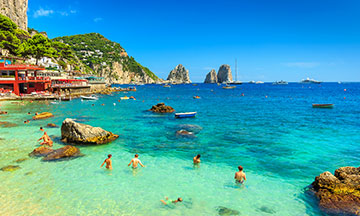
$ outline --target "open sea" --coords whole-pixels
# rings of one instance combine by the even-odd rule
[[[236,89],[226,90],[214,84],[178,85],[167,88],[157,85],[137,86],[137,92],[117,92],[110,96],[100,96],[99,101],[82,101],[78,99],[57,104],[42,101],[21,105],[9,101],[0,103],[0,109],[8,111],[9,115],[1,115],[0,120],[18,124],[13,127],[0,126],[0,167],[17,164],[22,168],[12,172],[0,171],[0,215],[145,215],[149,216],[170,215],[225,215],[223,206],[240,215],[324,215],[317,207],[317,200],[306,190],[317,175],[325,171],[333,172],[336,168],[344,166],[360,166],[360,83],[339,83],[274,85],[267,83],[261,85],[249,84],[238,85]],[[43,134],[38,128],[52,122],[60,126],[64,118],[73,118],[79,122],[101,127],[120,136],[117,140],[105,145],[78,147],[85,156],[71,160],[52,162],[42,162],[40,158],[29,158],[28,154],[39,145],[37,141]],[[159,102],[172,106],[178,112],[198,111],[195,118],[175,119],[173,114],[157,114],[146,111]],[[32,118],[26,113],[45,112],[53,112],[55,117],[23,124],[24,120]],[[62,148],[60,128],[45,128],[54,141],[54,148]],[[242,185],[235,184],[234,175],[239,165],[243,166],[248,180]],[[133,170],[127,166],[136,152],[145,167]],[[160,201],[166,196],[173,200],[181,196],[185,202],[165,207]],[[188,127],[196,133],[194,137],[176,137],[176,131]],[[108,154],[112,154],[113,170],[109,171],[100,166]],[[312,103],[335,103],[334,109],[312,109]],[[197,154],[201,154],[201,165],[195,168],[191,159]],[[117,100],[124,95],[133,96],[138,100]],[[199,95],[202,99],[193,99],[193,95]],[[23,158],[28,158],[22,162],[14,162]]]

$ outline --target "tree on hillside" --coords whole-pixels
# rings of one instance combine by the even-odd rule
[[[36,34],[30,39],[25,42],[27,43],[23,43],[21,47],[21,51],[22,51],[24,56],[31,56],[35,58],[36,60],[36,64],[38,64],[38,60],[39,60],[44,57],[52,57],[56,55],[56,51],[52,46],[52,44],[50,40],[41,34]]]
[[[10,54],[15,55],[19,55],[19,51],[18,49],[21,43],[21,40],[17,38],[16,33],[17,28],[16,24],[7,17],[0,14],[0,48],[8,50]]]

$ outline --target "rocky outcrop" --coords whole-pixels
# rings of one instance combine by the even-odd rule
[[[185,83],[191,83],[191,81],[189,77],[189,71],[185,69],[185,67],[181,64],[179,64],[170,72],[167,79],[169,82],[178,84]]]
[[[8,17],[13,21],[14,21],[19,28],[23,30],[27,31],[28,24],[27,14],[28,4],[28,0],[0,0],[0,13]]]
[[[158,113],[171,113],[175,111],[174,108],[173,108],[170,106],[168,106],[163,103],[159,103],[156,105],[152,106],[152,109],[151,107],[150,111]]]
[[[95,145],[108,143],[118,138],[119,136],[114,134],[99,127],[92,127],[92,126],[79,123],[76,122],[71,119],[68,118],[63,121],[62,125],[61,130],[62,141],[66,143],[77,144],[87,144],[85,145],[91,144]]]
[[[48,147],[44,146],[41,146],[37,148],[32,151],[29,155],[30,156],[40,157],[41,156],[45,156],[54,151],[54,150]]]
[[[0,122],[0,127],[8,128],[12,127],[16,127],[18,125],[15,123],[7,122],[3,121],[5,122],[1,121]]]
[[[221,65],[218,72],[217,78],[219,83],[230,82],[232,82],[233,81],[232,74],[231,70],[230,65],[224,64],[225,65]]]
[[[124,68],[121,62],[113,62],[111,67],[103,67],[99,68],[95,67],[94,70],[99,71],[100,76],[104,76],[107,83],[124,84],[135,83],[140,83],[149,84],[154,83],[157,81],[157,77],[153,79],[148,74],[147,75],[143,69],[138,73],[132,72]]]
[[[41,113],[37,115],[33,116],[33,120],[35,120],[46,119],[54,116],[52,113],[48,112],[45,112]]]
[[[315,195],[319,198],[319,204],[321,208],[325,211],[329,213],[335,214],[356,215],[360,215],[360,167],[357,168],[353,167],[342,167],[334,171],[336,175],[334,175],[327,171],[317,176],[312,184],[313,190],[315,191]]]
[[[45,161],[51,161],[68,158],[73,157],[80,156],[80,151],[77,147],[69,145],[67,145],[63,147],[55,150],[45,156],[42,160]]]
[[[206,76],[204,83],[217,83],[218,81],[217,75],[215,69],[212,69]]]

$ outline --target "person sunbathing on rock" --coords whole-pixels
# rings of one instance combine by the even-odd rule
[[[100,167],[104,167],[103,166],[106,162],[106,168],[110,170],[112,170],[112,163],[111,159],[112,155],[110,154],[109,153],[107,160],[106,158]]]
[[[41,145],[49,145],[47,146],[51,147],[53,146],[53,142],[49,136],[48,136],[47,132],[44,132],[44,134],[40,139],[39,137],[38,141],[42,140],[44,141],[39,144]]]

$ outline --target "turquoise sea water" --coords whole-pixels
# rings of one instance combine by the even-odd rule
[[[326,83],[319,85],[306,85],[291,83],[286,86],[244,84],[232,90],[224,90],[220,86],[208,84],[190,85],[177,85],[167,89],[157,85],[137,86],[138,92],[115,93],[111,96],[102,96],[97,102],[76,100],[55,104],[40,102],[23,105],[0,101],[1,109],[9,111],[8,115],[0,116],[0,121],[16,122],[18,127],[0,128],[0,167],[8,165],[19,165],[21,169],[11,172],[0,172],[0,215],[207,215],[218,215],[218,207],[222,206],[238,211],[242,215],[322,215],[315,200],[306,193],[306,188],[318,174],[327,170],[332,172],[340,166],[360,166],[360,142],[360,83]],[[28,153],[38,146],[37,140],[42,134],[38,128],[51,122],[61,126],[61,122],[67,117],[76,119],[80,122],[101,127],[121,136],[108,145],[79,147],[84,157],[58,162],[43,162],[38,158],[31,158],[21,163],[13,162],[18,159],[27,157]],[[179,111],[198,111],[196,118],[175,120],[173,114],[156,114],[145,111],[158,102],[164,102]],[[185,124],[198,125],[195,138],[176,137],[175,132]],[[51,111],[56,117],[45,120],[33,121],[29,124],[23,124],[23,120],[31,118],[26,112],[40,112]],[[248,179],[243,186],[235,185],[233,178],[239,164],[243,166]],[[135,153],[140,153],[140,159],[146,167],[133,171],[127,165]],[[60,128],[45,128],[55,141],[54,148],[62,147]],[[167,196],[174,199],[181,196],[185,202],[169,207],[163,205],[159,200]],[[108,153],[113,155],[113,171],[99,168]],[[313,109],[311,103],[335,103],[334,109]],[[199,167],[193,167],[192,158],[200,152],[202,161]],[[118,102],[119,96],[136,96],[137,101],[129,100]],[[194,100],[193,95],[199,95],[202,99]]]

